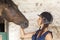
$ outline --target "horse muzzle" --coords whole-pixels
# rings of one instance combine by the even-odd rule
[[[23,28],[27,28],[29,26],[29,22],[23,22],[19,25]]]

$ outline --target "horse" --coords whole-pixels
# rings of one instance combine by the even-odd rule
[[[4,19],[5,19],[9,22],[13,22],[18,25],[19,25],[23,28],[27,28],[29,24],[29,21],[28,20],[22,13],[18,8],[18,6],[11,0],[0,0],[0,16]]]

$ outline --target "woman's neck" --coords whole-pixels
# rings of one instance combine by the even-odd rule
[[[48,27],[47,26],[44,30],[44,32],[48,31]],[[39,29],[42,29],[44,25],[44,24],[39,25],[42,27]]]
[[[45,28],[44,32],[48,31],[48,28]]]
[[[37,37],[41,36],[42,35],[46,32],[48,31],[48,25],[46,25],[42,24],[41,26],[42,28],[40,32],[39,32]]]

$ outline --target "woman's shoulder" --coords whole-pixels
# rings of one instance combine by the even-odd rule
[[[53,39],[52,31],[47,31],[46,37],[52,37]]]
[[[52,33],[53,32],[48,32],[48,33],[45,38],[47,39],[45,40],[51,40],[53,38]]]

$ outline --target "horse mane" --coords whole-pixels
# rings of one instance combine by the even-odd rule
[[[11,0],[0,0],[0,4],[6,4],[11,6],[15,5],[13,6],[18,6]]]
[[[0,4],[1,3],[9,4],[14,2],[11,0],[0,0]]]

